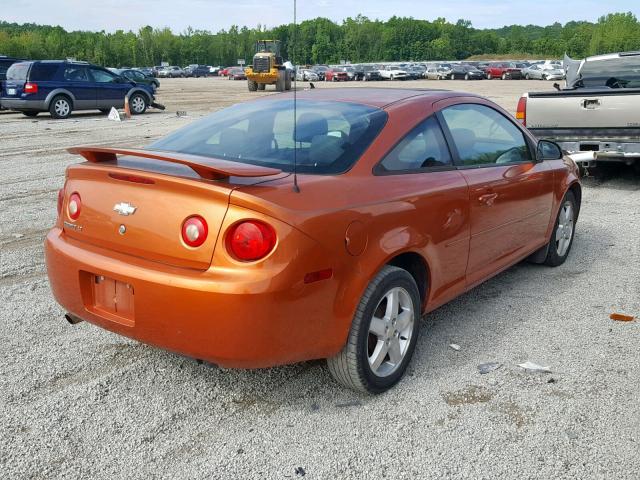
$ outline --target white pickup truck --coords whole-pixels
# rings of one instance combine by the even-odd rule
[[[592,167],[602,161],[624,162],[640,170],[640,51],[590,57],[583,60],[575,60],[565,57],[563,66],[566,72],[566,87],[558,91],[525,93],[519,100],[516,116],[538,138],[556,141],[568,154],[585,153],[573,157],[585,167]]]

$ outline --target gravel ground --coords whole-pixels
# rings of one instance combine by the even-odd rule
[[[119,124],[95,114],[78,114],[65,121],[53,121],[45,114],[34,120],[10,113],[0,113],[0,229],[1,271],[0,470],[3,478],[299,478],[541,478],[639,478],[640,454],[640,322],[618,323],[607,318],[612,311],[640,315],[640,178],[626,171],[585,182],[583,205],[573,249],[567,263],[555,269],[521,263],[427,316],[407,378],[391,391],[376,397],[359,395],[336,386],[321,361],[258,371],[225,370],[140,344],[84,323],[71,327],[52,298],[45,274],[42,245],[45,232],[54,223],[56,190],[62,185],[65,166],[79,160],[63,152],[65,147],[87,143],[140,146],[208,112],[257,95],[246,92],[246,83],[217,79],[163,80],[158,99],[169,107],[165,113],[151,113]],[[550,88],[549,83],[529,81],[416,81],[392,85],[465,89],[486,95],[513,112],[521,91]],[[529,360],[552,368],[550,374],[526,373],[516,365]],[[501,362],[502,368],[481,376],[476,367],[486,362]],[[176,118],[176,110],[187,110],[189,117]]]

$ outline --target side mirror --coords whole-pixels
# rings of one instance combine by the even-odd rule
[[[539,140],[537,147],[537,161],[552,160],[558,160],[563,158],[563,154],[561,148],[557,143],[547,140]]]

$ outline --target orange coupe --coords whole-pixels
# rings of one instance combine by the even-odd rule
[[[142,149],[79,147],[68,150],[85,158],[86,162],[70,166],[58,200],[58,221],[46,238],[46,263],[53,293],[72,323],[84,320],[137,340],[225,366],[251,368],[325,358],[334,377],[346,387],[381,393],[400,380],[414,352],[421,316],[523,259],[554,266],[562,264],[570,250],[582,196],[577,167],[553,142],[538,141],[507,112],[486,99],[466,93],[429,90],[349,88],[301,91],[296,103],[291,93],[264,97],[214,113]]]

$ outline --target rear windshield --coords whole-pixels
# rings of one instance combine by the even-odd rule
[[[31,65],[30,63],[14,63],[8,70],[6,74],[7,80],[14,81],[26,81],[28,72]]]
[[[580,79],[575,83],[587,87],[633,88],[640,88],[640,56],[629,56],[606,60],[586,61],[580,71]]]
[[[236,105],[217,112],[150,145],[149,149],[186,153],[256,165],[278,168],[287,172],[293,172],[295,155],[298,172],[316,174],[338,174],[346,171],[356,162],[382,129],[388,116],[383,110],[363,105],[343,102],[326,102],[307,100],[298,100],[294,135],[294,104],[292,100],[267,100]]]

